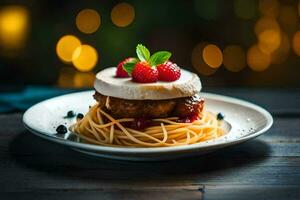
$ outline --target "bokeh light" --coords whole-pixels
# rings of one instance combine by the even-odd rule
[[[208,20],[215,20],[218,16],[219,11],[218,9],[220,5],[218,5],[218,0],[214,0],[204,1],[194,0],[194,7],[197,15],[203,19]]]
[[[72,59],[73,64],[77,70],[78,69],[79,71],[86,72],[91,70],[96,66],[98,59],[98,54],[95,48],[89,45],[82,45],[78,47],[74,51]]]
[[[230,45],[226,47],[223,52],[223,63],[226,69],[232,72],[238,72],[242,70],[246,65],[246,56],[244,51],[243,48],[237,45]]]
[[[120,3],[113,7],[113,8],[111,12],[111,19],[114,24],[119,27],[125,27],[131,24],[133,21],[135,17],[135,11],[133,6],[127,3]]]
[[[277,17],[279,13],[280,3],[279,4],[278,0],[260,0],[259,3],[259,10],[262,15],[269,17],[275,18]]]
[[[56,46],[56,52],[58,56],[62,61],[67,62],[67,63],[72,61],[73,54],[76,48],[80,47],[81,43],[79,39],[76,37],[72,35],[66,35],[59,39],[59,40]]]
[[[257,36],[263,32],[267,30],[273,30],[279,32],[280,32],[280,27],[278,23],[274,18],[267,17],[263,17],[261,18],[256,22],[255,27],[255,32]]]
[[[260,19],[259,19],[255,25],[255,32],[257,36],[259,42],[258,46],[261,50],[262,51],[267,54],[271,54],[273,52],[280,46],[281,40],[280,27],[277,21],[273,18],[268,17],[264,17]]]
[[[29,16],[28,12],[26,8],[21,6],[7,6],[0,9],[0,44],[3,48],[12,49],[18,49],[23,47],[26,39],[27,37],[28,28],[29,24]]]
[[[84,33],[89,34],[96,32],[100,26],[101,22],[101,18],[98,12],[92,9],[83,9],[77,14],[76,19],[76,25],[79,30]]]
[[[207,65],[208,65],[213,68],[217,68],[221,66],[223,59],[222,51],[215,45],[211,44],[208,44],[203,50],[203,59]]]
[[[292,44],[294,52],[299,56],[300,56],[300,31],[297,31],[294,35],[293,37]]]
[[[254,0],[235,0],[234,5],[234,9],[235,13],[239,18],[244,19],[250,19],[254,17],[256,12],[256,1]]]
[[[254,71],[263,71],[267,69],[271,63],[271,57],[270,55],[263,52],[262,52],[258,46],[259,45],[255,45],[251,47],[250,48],[247,53],[247,62],[250,68]]]
[[[276,50],[280,46],[281,42],[281,36],[280,32],[273,30],[266,30],[261,33],[260,33],[258,37],[259,43],[258,45],[261,50],[262,51],[267,54],[270,54]]]
[[[195,46],[192,52],[191,59],[193,67],[201,74],[206,76],[214,74],[217,70],[217,68],[212,68],[205,63],[203,59],[203,52],[204,48],[209,44],[206,42],[202,42]]]
[[[290,46],[290,42],[287,34],[283,32],[281,34],[281,41],[280,45],[271,55],[272,63],[276,64],[280,64],[284,62],[287,58],[289,54]]]
[[[294,31],[296,29],[298,18],[298,16],[296,8],[292,6],[282,6],[280,10],[279,16],[279,20],[281,23],[283,29],[290,32]]]

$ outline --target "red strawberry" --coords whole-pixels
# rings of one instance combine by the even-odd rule
[[[166,63],[158,65],[157,68],[159,76],[159,80],[162,81],[170,82],[175,81],[179,79],[181,75],[180,69],[177,65],[176,63],[173,63],[169,61],[166,62]]]
[[[133,81],[141,83],[148,83],[157,82],[158,78],[158,72],[156,68],[155,67],[151,67],[148,63],[144,61],[145,62],[140,62],[135,65],[135,67],[132,72],[132,77]]]
[[[123,65],[128,62],[133,61],[131,60],[135,58],[126,58],[126,59],[120,62],[117,67],[116,73],[116,77],[120,78],[124,78],[129,77],[128,73],[124,70]]]

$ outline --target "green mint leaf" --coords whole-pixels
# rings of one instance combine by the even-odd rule
[[[123,63],[123,68],[130,76],[135,66],[138,61],[138,59],[136,58],[132,59],[131,61],[124,64]]]
[[[161,64],[165,62],[170,58],[172,54],[170,52],[166,51],[159,51],[157,52],[151,56],[150,60],[149,62],[151,66],[155,66]]]
[[[131,74],[134,68],[136,63],[134,63],[128,62],[130,63],[126,63],[123,65],[123,69],[129,74]]]
[[[138,57],[141,61],[149,61],[150,56],[150,52],[149,51],[146,47],[141,44],[138,44],[136,48],[136,53]]]

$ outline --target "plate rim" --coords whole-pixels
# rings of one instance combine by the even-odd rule
[[[218,141],[214,143],[200,143],[188,145],[168,147],[141,147],[137,148],[121,147],[113,147],[90,144],[81,143],[64,139],[63,138],[55,137],[51,134],[32,128],[28,122],[31,110],[40,105],[52,100],[66,97],[72,95],[78,95],[86,93],[91,93],[95,90],[87,90],[89,91],[74,92],[62,95],[47,99],[36,104],[27,109],[23,115],[22,120],[25,128],[34,134],[45,139],[58,143],[63,144],[70,147],[82,149],[101,152],[112,153],[129,154],[127,153],[136,154],[140,154],[163,153],[168,153],[182,151],[187,151],[205,149],[210,148],[214,149],[220,147],[227,146],[240,143],[256,137],[264,133],[271,128],[273,122],[273,118],[271,114],[265,109],[253,103],[240,99],[223,95],[211,93],[202,92],[199,94],[205,95],[205,98],[208,98],[225,102],[228,102],[244,106],[245,107],[253,109],[260,113],[266,120],[266,125],[260,130],[251,134],[244,136],[234,140],[226,141]]]

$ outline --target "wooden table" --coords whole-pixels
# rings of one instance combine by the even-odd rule
[[[270,199],[274,200],[281,199],[300,199],[300,89],[249,89],[245,88],[217,89],[212,88],[207,91],[224,94],[241,98],[257,103],[268,109],[274,116],[274,125],[268,133],[256,139],[236,146],[223,149],[211,154],[195,157],[171,161],[157,162],[127,162],[89,157],[75,152],[64,146],[46,141],[31,134],[25,130],[22,124],[22,113],[0,114],[0,199],[58,199],[62,200],[67,199],[75,200],[80,199],[209,199]]]

